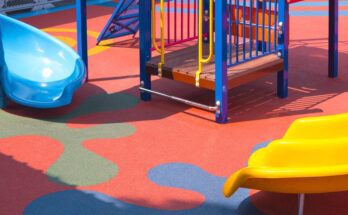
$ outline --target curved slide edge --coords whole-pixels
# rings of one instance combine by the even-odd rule
[[[85,82],[86,76],[86,69],[83,61],[74,50],[54,37],[20,21],[1,15],[0,16],[0,108],[5,105],[5,101],[4,96],[15,102],[26,106],[38,108],[53,108],[63,106],[71,103],[74,92]]]

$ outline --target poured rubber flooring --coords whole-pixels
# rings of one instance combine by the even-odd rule
[[[48,110],[29,109],[12,103],[4,110],[0,110],[0,215],[71,215],[155,214],[174,215],[190,214],[197,215],[243,214],[247,215],[274,214],[291,215],[297,212],[297,195],[278,194],[241,189],[230,199],[225,199],[221,192],[224,181],[232,172],[246,165],[247,159],[253,151],[282,136],[291,122],[300,117],[348,112],[348,57],[346,17],[347,1],[341,1],[339,58],[340,75],[338,79],[327,79],[327,4],[323,1],[310,1],[292,6],[289,83],[289,99],[278,99],[275,95],[275,77],[269,77],[234,89],[230,94],[230,122],[224,125],[215,124],[213,114],[154,96],[152,102],[143,102],[139,100],[138,40],[129,37],[108,41],[99,47],[95,46],[96,37],[113,11],[113,3],[88,7],[88,16],[90,68],[90,81],[77,92],[72,105],[64,108]],[[22,19],[26,22],[42,29],[76,48],[74,10],[66,10]],[[348,210],[348,192],[310,195],[306,198],[305,213],[310,215],[327,214],[345,214]],[[153,88],[171,94],[208,104],[213,104],[213,93],[168,80],[153,78]]]

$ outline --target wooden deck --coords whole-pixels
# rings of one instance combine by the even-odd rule
[[[250,61],[228,68],[228,85],[229,89],[233,88],[257,79],[282,70],[284,61],[275,54],[271,54],[266,56]],[[162,77],[171,79],[193,85],[195,85],[195,74],[198,69],[197,60],[197,45],[194,45],[167,53],[165,55],[165,65],[163,66]],[[200,87],[215,90],[215,66],[214,59],[209,63],[203,65],[203,72],[200,77]],[[147,64],[147,72],[153,75],[158,75],[158,63],[161,57],[157,56],[152,58]],[[204,55],[207,55],[208,51],[208,46],[204,45]],[[255,56],[255,52],[254,50],[253,56]],[[239,59],[243,59],[241,55]]]

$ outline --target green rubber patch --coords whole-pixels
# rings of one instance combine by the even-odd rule
[[[46,173],[50,180],[60,184],[75,186],[82,186],[95,185],[107,181],[113,177],[118,173],[118,167],[110,161],[86,149],[82,145],[84,141],[99,138],[118,138],[132,135],[135,131],[135,127],[129,124],[116,122],[97,125],[86,128],[69,128],[65,123],[76,117],[84,116],[94,113],[115,111],[134,107],[140,100],[130,95],[114,93],[116,94],[101,94],[92,96],[88,98],[80,105],[69,113],[58,118],[44,119],[37,119],[24,117],[8,113],[0,109],[0,125],[1,129],[0,138],[27,135],[36,135],[49,137],[55,139],[64,145],[64,151],[60,158],[50,167]]]

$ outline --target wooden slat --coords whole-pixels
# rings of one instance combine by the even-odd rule
[[[228,69],[228,84],[229,89],[233,88],[265,76],[282,70],[283,66],[283,60],[274,54],[270,54],[229,68]],[[171,79],[193,85],[195,85],[195,74],[198,69],[197,58],[198,47],[195,45],[165,54],[165,64],[163,68],[162,75],[163,77]],[[200,87],[215,90],[215,68],[214,59],[209,63],[203,65],[203,73],[201,74]],[[158,56],[151,59],[147,64],[147,71],[151,74],[158,75],[158,64],[160,60],[160,56]],[[204,45],[204,55],[208,55],[208,45]],[[255,50],[252,55],[255,56]],[[241,55],[239,59],[242,59]]]

